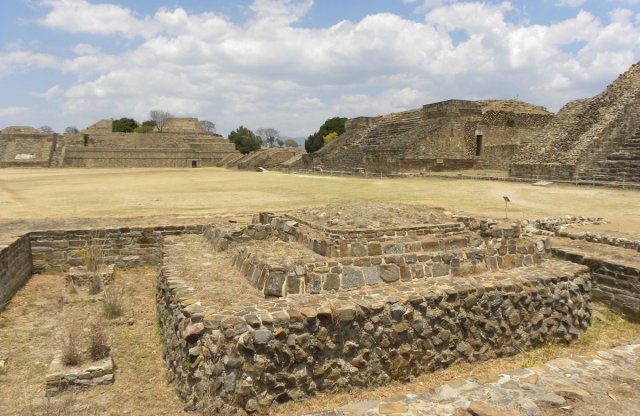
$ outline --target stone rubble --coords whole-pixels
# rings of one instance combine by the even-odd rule
[[[46,381],[46,395],[49,396],[55,395],[67,390],[82,389],[95,385],[113,384],[114,380],[114,374],[115,366],[112,358],[110,357],[97,361],[88,363],[80,367],[65,367],[62,363],[62,357],[60,354],[55,356],[51,363],[45,379]]]
[[[586,355],[556,359],[532,368],[516,370],[502,374],[493,382],[479,384],[472,380],[461,379],[426,392],[415,392],[404,396],[381,401],[370,401],[350,404],[331,411],[309,414],[304,416],[381,416],[385,415],[406,416],[487,416],[510,415],[516,416],[591,415],[632,416],[640,414],[640,344],[634,344]]]

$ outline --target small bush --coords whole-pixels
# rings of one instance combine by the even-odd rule
[[[76,286],[75,282],[71,281],[70,281],[67,289],[68,293],[72,295],[78,294],[77,286]]]
[[[69,326],[66,330],[64,334],[63,340],[62,357],[62,363],[67,366],[71,366],[78,365],[81,361],[81,356],[78,345],[79,341],[78,338],[77,327]]]
[[[91,277],[90,281],[89,290],[89,294],[94,295],[100,293],[102,289],[102,281],[101,276],[97,273],[94,272]]]
[[[94,238],[92,238],[91,242],[87,243],[79,252],[79,253],[82,258],[87,271],[92,272],[96,272],[101,264],[102,264],[103,258],[104,247],[100,244],[96,242]]]
[[[125,289],[111,286],[104,290],[103,307],[104,314],[106,318],[111,319],[121,316],[123,314],[124,304],[124,290]]]
[[[90,357],[94,360],[98,360],[104,358],[109,355],[110,349],[107,333],[106,332],[104,322],[102,319],[98,318],[90,323],[89,350]]]

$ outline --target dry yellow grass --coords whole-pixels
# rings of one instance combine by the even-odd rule
[[[101,314],[101,303],[86,295],[86,289],[80,289],[80,293],[70,294],[65,286],[64,277],[60,274],[34,275],[0,314],[0,356],[10,357],[6,373],[0,375],[0,416],[59,415],[163,415],[170,416],[185,415],[183,404],[168,384],[162,358],[162,347],[155,312],[155,292],[156,270],[150,266],[121,272],[117,283],[125,287],[126,308],[122,318],[106,322],[113,357],[116,364],[116,381],[113,385],[95,386],[86,391],[66,394],[47,400],[44,395],[45,375],[53,357],[61,348],[60,338],[68,321],[82,333],[82,349],[86,348],[91,318]]]
[[[263,210],[281,210],[336,202],[359,201],[382,201],[416,203],[442,207],[457,212],[502,218],[504,214],[503,194],[514,202],[510,205],[510,218],[517,219],[547,216],[569,215],[602,216],[611,222],[604,230],[640,233],[640,192],[631,190],[579,187],[563,185],[542,188],[520,183],[434,178],[373,179],[303,175],[292,175],[275,172],[260,173],[256,172],[206,168],[200,169],[6,169],[0,170],[0,224],[20,224],[6,229],[15,233],[35,224],[40,228],[73,226],[115,220],[119,217],[134,218],[147,217],[149,221],[166,221],[170,218],[185,221],[185,217],[200,217],[225,213],[251,213]]]

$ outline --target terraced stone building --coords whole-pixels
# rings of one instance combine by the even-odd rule
[[[163,167],[196,167],[219,166],[225,161],[241,156],[232,143],[218,135],[204,132],[200,127],[198,119],[192,118],[176,118],[168,120],[163,132],[145,133],[124,133],[112,132],[112,120],[101,120],[79,133],[61,135],[41,133],[30,127],[10,127],[0,131],[0,167],[75,167],[98,168]]]
[[[346,132],[314,154],[306,155],[292,167],[297,168],[350,171],[360,169],[373,173],[401,173],[470,168],[506,169],[518,147],[530,140],[534,132],[545,127],[554,116],[546,109],[519,101],[511,100],[485,100],[481,101],[450,100],[422,106],[422,108],[375,117],[358,117],[347,121]]]
[[[609,182],[631,182],[640,183],[640,63],[636,63],[626,72],[621,75],[601,93],[594,97],[570,102],[562,108],[553,121],[531,139],[527,145],[520,148],[514,158],[510,171],[511,176],[534,178],[591,180]]]

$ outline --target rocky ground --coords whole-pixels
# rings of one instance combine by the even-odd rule
[[[378,416],[382,415],[477,416],[591,415],[632,416],[640,413],[640,344],[633,344],[588,355],[580,355],[567,358],[559,358],[534,367],[506,372],[491,382],[481,384],[465,379],[440,386],[428,392],[420,392],[382,401],[369,401],[350,404],[331,411],[312,414],[316,416]]]
[[[376,202],[352,202],[354,203],[332,204],[315,208],[308,207],[291,212],[292,216],[317,224],[338,229],[366,229],[391,228],[429,224],[438,224],[452,221],[451,214],[440,208],[436,208],[420,205],[400,204]]]

